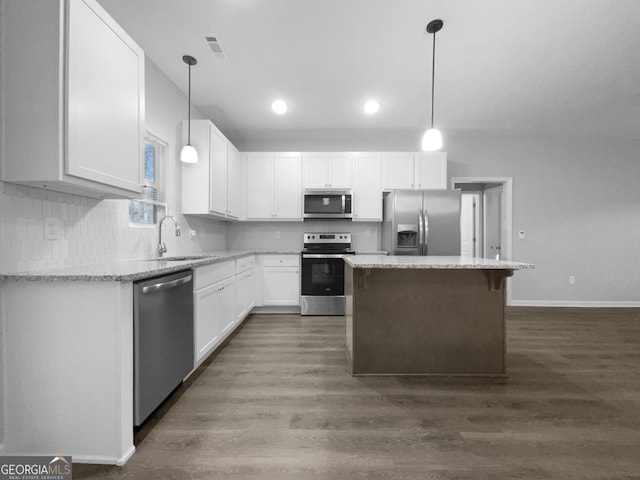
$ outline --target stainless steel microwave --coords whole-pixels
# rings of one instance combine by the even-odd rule
[[[335,191],[327,192],[309,191],[304,193],[303,204],[303,218],[308,219],[352,219],[352,196],[351,192],[341,192]]]

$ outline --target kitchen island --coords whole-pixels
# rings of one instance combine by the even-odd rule
[[[347,357],[353,375],[481,375],[501,376],[506,374],[506,355],[505,330],[506,280],[516,270],[533,268],[533,264],[469,257],[359,255],[345,258],[346,336]]]

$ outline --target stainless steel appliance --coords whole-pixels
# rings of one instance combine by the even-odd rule
[[[193,286],[192,272],[188,270],[160,277],[134,282],[134,425],[139,426],[165,399],[183,380],[194,367]]]
[[[306,191],[303,197],[303,218],[308,219],[352,219],[352,195],[350,191],[332,191],[328,192]]]
[[[344,278],[344,257],[355,254],[351,247],[351,233],[304,233],[304,248],[301,254],[301,315],[345,315]]]
[[[383,204],[382,249],[393,255],[430,255],[459,256],[461,251],[460,222],[461,190],[395,190],[384,196]]]

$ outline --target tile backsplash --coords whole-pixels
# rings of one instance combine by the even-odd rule
[[[268,249],[301,250],[303,245],[303,232],[350,232],[352,236],[352,244],[355,249],[361,251],[371,251],[378,250],[380,245],[380,232],[379,223],[371,222],[355,222],[343,220],[332,220],[330,221],[286,222],[240,222],[230,224],[227,231],[227,244],[230,249],[252,249],[257,248]]]
[[[0,182],[0,271],[4,273],[22,272],[73,265],[153,257],[156,249],[158,232],[157,227],[146,227],[130,226],[128,219],[128,200],[101,200]],[[226,223],[187,217],[169,212],[177,218],[183,235],[176,238],[171,222],[166,222],[169,228],[162,233],[168,249],[167,255],[195,253],[226,248]],[[45,239],[45,218],[58,219],[61,239]],[[198,233],[192,238],[189,234],[190,229]]]
[[[66,266],[155,257],[159,230],[155,226],[145,227],[129,225],[127,200],[102,200],[0,182],[0,273],[25,272]],[[180,237],[175,237],[172,222],[165,222],[163,238],[168,250],[166,256],[192,254],[214,250],[245,249],[301,250],[303,232],[352,232],[352,244],[356,250],[379,250],[380,230],[378,222],[364,223],[346,221],[278,222],[243,222],[229,223],[168,212],[178,220],[182,233]],[[56,219],[60,228],[60,239],[45,239],[45,219]],[[192,237],[189,231],[195,231],[196,235]]]

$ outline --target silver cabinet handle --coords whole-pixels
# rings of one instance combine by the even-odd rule
[[[170,281],[156,284],[143,287],[141,290],[141,294],[147,294],[169,289],[185,284],[192,280],[192,274],[187,275],[187,276]]]

